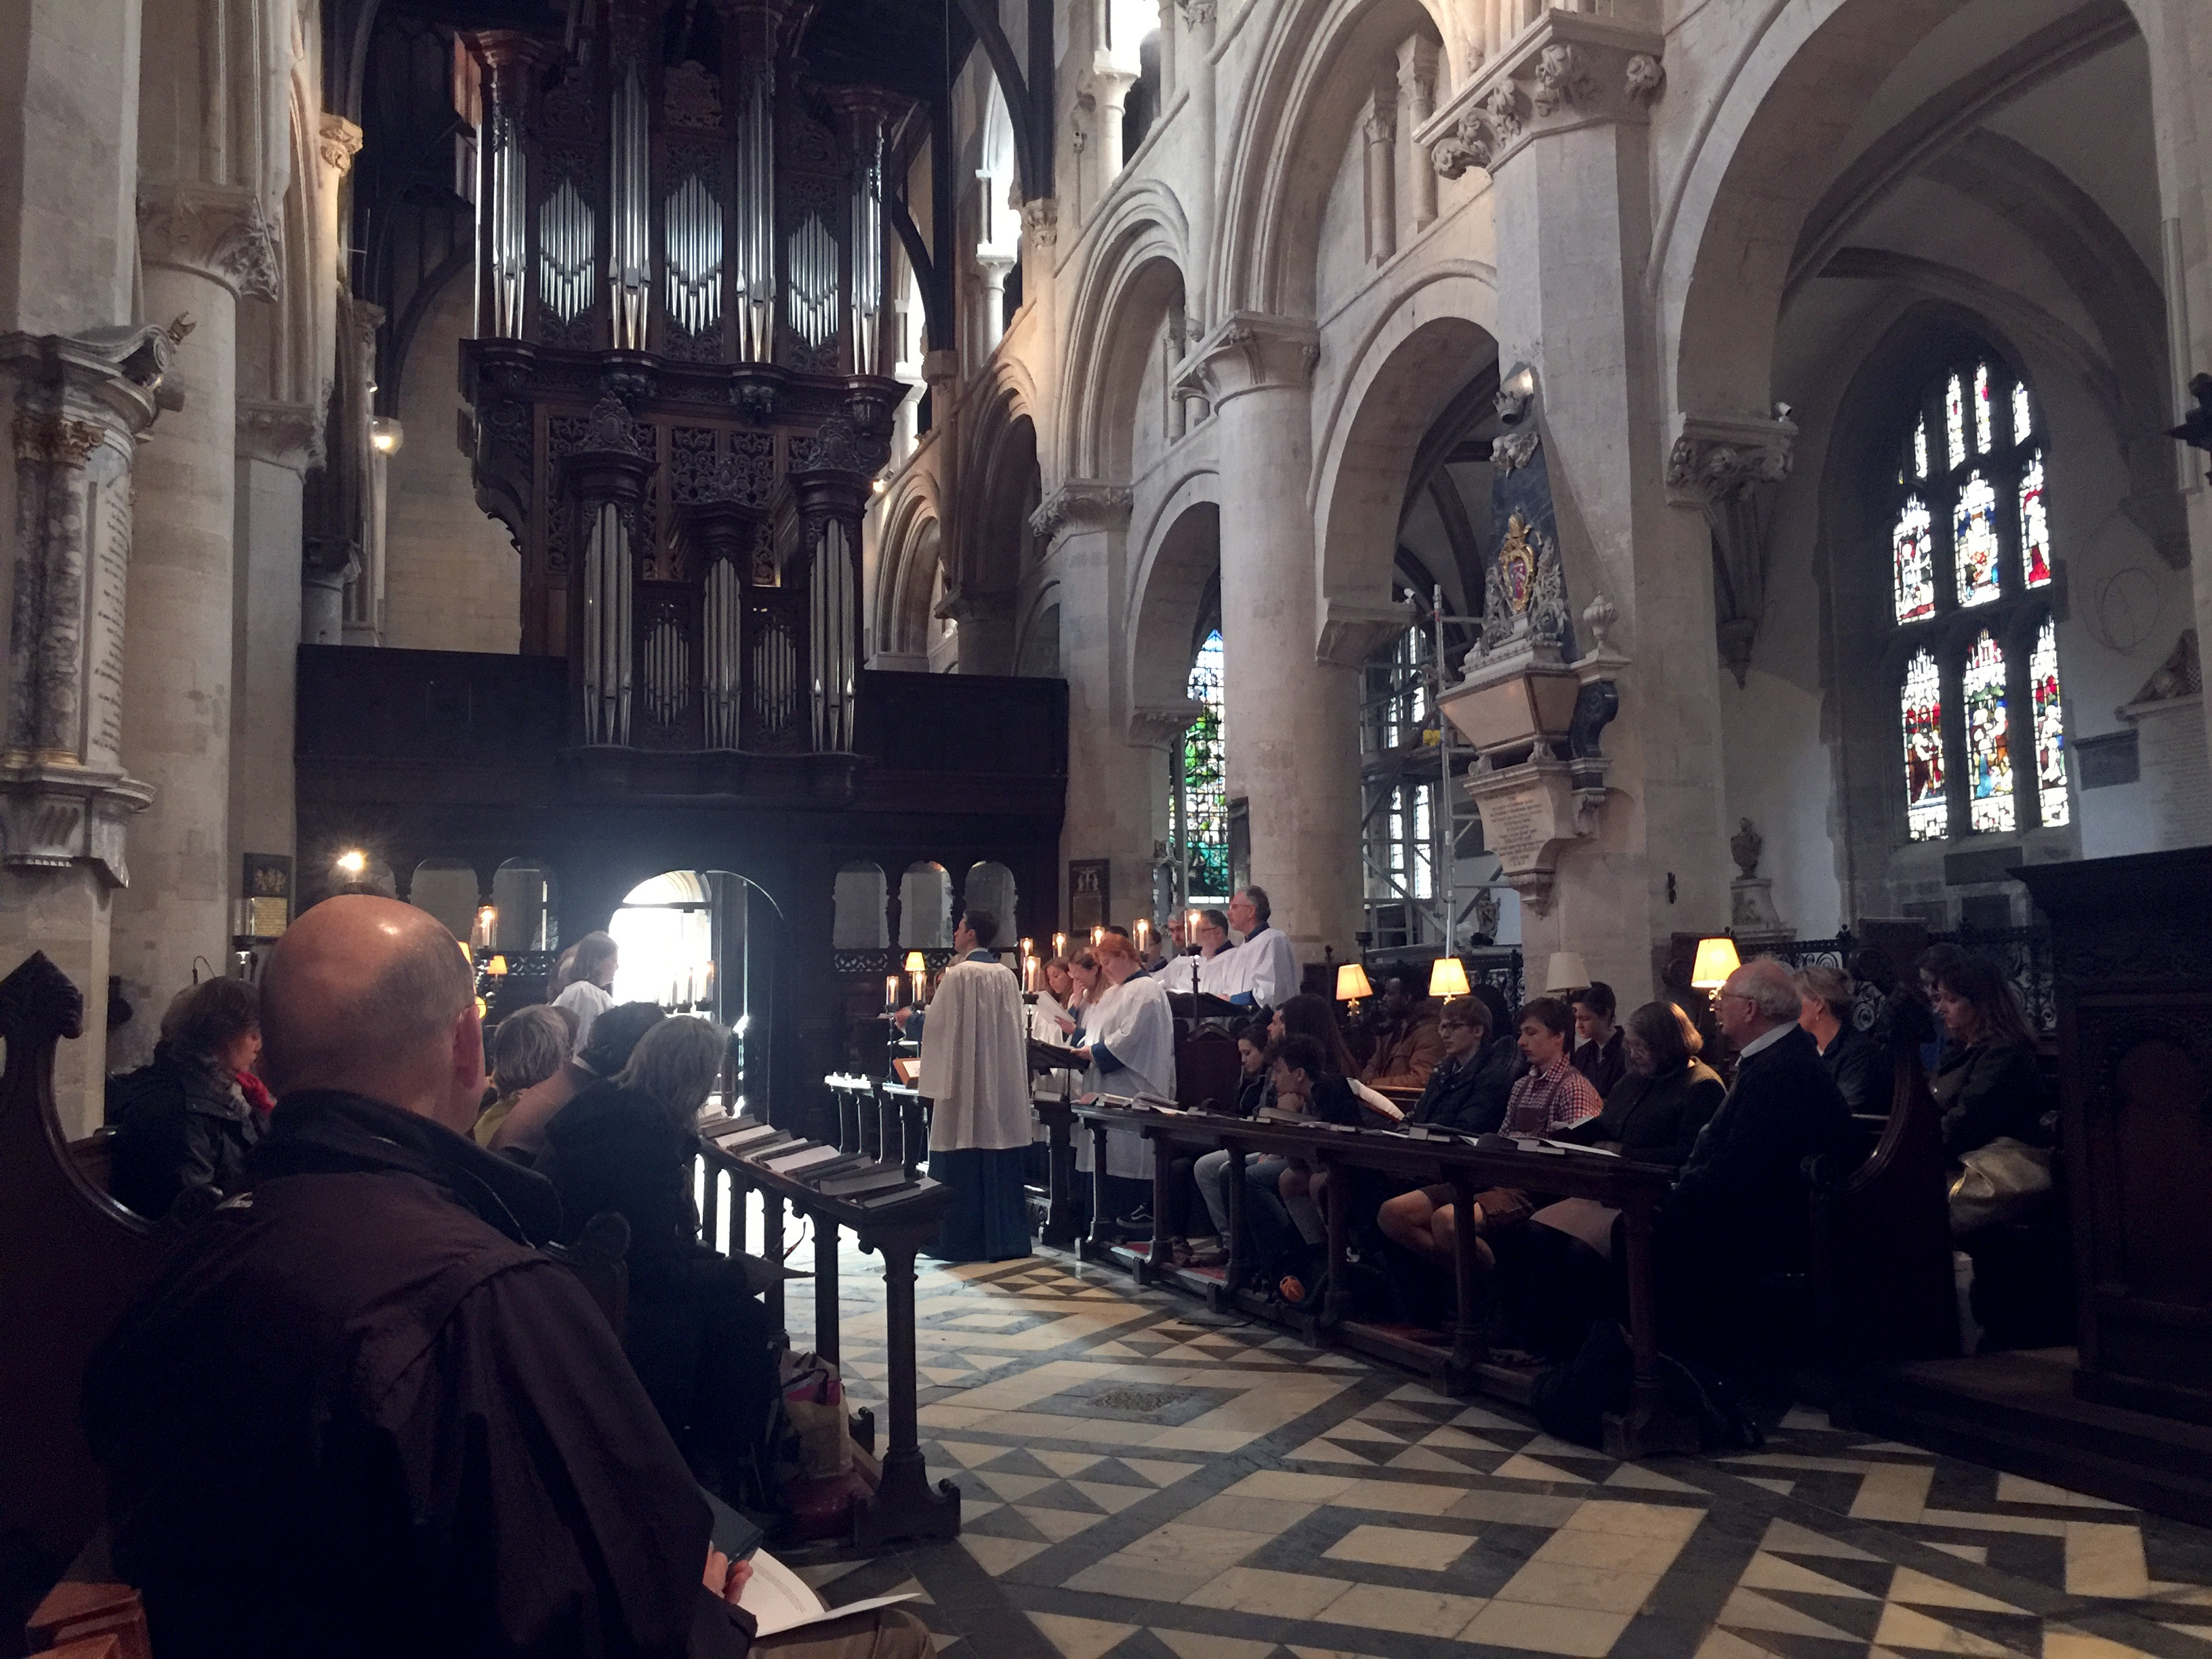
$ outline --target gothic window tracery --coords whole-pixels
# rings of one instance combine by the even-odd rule
[[[1185,733],[1182,757],[1182,796],[1191,901],[1226,895],[1229,890],[1225,747],[1224,733],[1224,641],[1219,629],[1214,629],[1200,646],[1188,678],[1186,694],[1202,711]]]
[[[2057,643],[2050,598],[2057,562],[2046,501],[2046,459],[2030,389],[1995,351],[1965,341],[1957,356],[1938,368],[1899,424],[1899,457],[1890,511],[1892,618],[1899,639],[1899,720],[1907,839],[1914,842],[2064,825],[2070,822]],[[1941,431],[1941,450],[1931,455],[1932,432]]]

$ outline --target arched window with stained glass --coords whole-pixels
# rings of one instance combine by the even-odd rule
[[[1980,342],[1965,338],[1938,360],[1899,422],[1890,528],[1891,613],[1899,639],[1899,712],[1907,839],[1917,842],[2063,826],[2071,822],[2057,635],[2050,604],[2058,562],[2047,510],[2045,443],[2033,391],[2001,354]]]
[[[1187,684],[1187,696],[1200,711],[1186,732],[1182,745],[1178,834],[1180,850],[1188,861],[1187,902],[1226,898],[1229,884],[1224,689],[1224,640],[1218,628],[1211,630],[1196,652]]]

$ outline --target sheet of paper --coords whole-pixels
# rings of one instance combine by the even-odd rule
[[[763,1167],[775,1173],[788,1174],[844,1155],[834,1145],[814,1147],[789,1156],[763,1160]]]

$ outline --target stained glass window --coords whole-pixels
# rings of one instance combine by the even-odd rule
[[[2012,403],[2013,422],[2013,441],[2014,444],[2025,443],[2031,434],[2033,424],[2028,391],[2024,383],[2016,383],[2014,388]]]
[[[1905,671],[1901,699],[1909,837],[1914,841],[1940,840],[1948,833],[1942,714],[1941,676],[1933,656],[1924,648],[1913,656]]]
[[[1985,362],[1977,368],[1974,389],[1977,450],[1985,455],[1990,452],[1994,441],[1994,416],[1990,369]]]
[[[1191,900],[1226,896],[1229,885],[1223,683],[1224,641],[1218,629],[1210,633],[1197,654],[1188,681],[1188,696],[1204,710],[1188,730],[1183,750],[1183,793]]]
[[[1896,620],[1900,623],[1916,621],[1935,614],[1936,590],[1932,542],[1932,519],[1925,504],[1917,496],[1907,501],[1893,532],[1893,573]]]
[[[2047,518],[2044,497],[2045,475],[2042,454],[2039,452],[2030,458],[2021,475],[2019,489],[2021,557],[2026,586],[2032,589],[2046,586],[2052,580]]]
[[[1954,470],[1963,465],[1966,458],[1966,447],[1963,391],[1961,379],[1955,374],[1949,378],[1945,403],[1948,463],[1949,469]]]
[[[1990,634],[1985,630],[1977,638],[1966,660],[1962,681],[1970,787],[1969,805],[1970,827],[1975,833],[2010,832],[2015,824],[2014,788],[2010,757],[2004,654]]]
[[[1959,604],[1965,608],[1995,600],[2002,592],[1999,570],[2001,555],[1996,526],[1997,499],[1994,486],[1977,470],[1960,489],[1954,517],[1954,554]]]
[[[2046,827],[2062,827],[2070,822],[2070,805],[2067,790],[2062,696],[2059,683],[2054,618],[2045,618],[2030,659],[2030,677],[2034,718],[2041,823]]]
[[[1914,477],[1923,481],[1929,477],[1929,441],[1926,419],[1923,416],[1917,425],[1914,435]]]

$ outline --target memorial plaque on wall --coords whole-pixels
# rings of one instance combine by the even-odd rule
[[[292,901],[293,860],[289,855],[247,853],[243,858],[241,934],[256,939],[274,939],[281,936],[288,927]]]
[[[1071,861],[1068,866],[1069,932],[1078,936],[1087,935],[1092,928],[1107,924],[1110,915],[1110,861],[1104,860]]]

